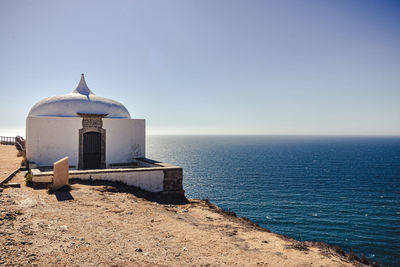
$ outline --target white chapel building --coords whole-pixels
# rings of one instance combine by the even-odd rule
[[[68,94],[45,98],[34,105],[27,116],[26,125],[26,154],[28,162],[34,163],[38,166],[52,166],[54,162],[68,155],[71,169],[100,169],[109,168],[113,165],[129,164],[138,158],[145,158],[145,119],[132,119],[127,109],[120,102],[96,95],[88,88],[83,73],[76,89]]]

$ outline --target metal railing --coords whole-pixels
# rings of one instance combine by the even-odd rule
[[[0,136],[0,144],[3,145],[15,145],[17,149],[22,151],[25,150],[25,140],[21,136],[11,137],[4,136]]]
[[[12,137],[0,136],[0,144],[3,145],[14,145],[15,143],[15,138],[17,137]]]

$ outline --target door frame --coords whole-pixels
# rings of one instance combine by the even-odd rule
[[[95,132],[100,133],[101,137],[101,151],[100,168],[106,168],[106,159],[105,155],[106,151],[106,130],[102,128],[103,124],[102,118],[109,114],[90,114],[78,113],[78,115],[82,117],[82,127],[79,131],[79,156],[78,169],[84,169],[83,144],[84,139],[83,135],[88,132]]]

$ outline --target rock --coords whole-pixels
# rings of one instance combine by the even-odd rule
[[[8,183],[7,186],[16,188],[20,188],[20,184],[18,183]]]
[[[37,205],[37,204],[36,200],[32,199],[28,197],[26,198],[21,201],[20,200],[19,206],[27,208],[31,208]]]
[[[136,252],[141,253],[144,251],[140,248],[136,248],[135,251]]]
[[[69,161],[68,157],[64,157],[64,158],[58,161],[53,164],[53,190],[55,191],[63,187],[64,186],[68,185],[69,181],[69,176],[68,172],[69,166]]]
[[[188,250],[185,246],[183,249],[183,251],[187,251]]]
[[[68,230],[68,227],[66,225],[62,225],[59,227],[60,231],[64,232]]]

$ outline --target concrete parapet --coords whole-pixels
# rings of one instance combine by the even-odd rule
[[[182,186],[183,172],[181,167],[159,162],[153,161],[149,159],[138,159],[139,163],[144,162],[146,164],[139,164],[146,167],[129,168],[82,170],[69,170],[69,179],[94,180],[99,180],[115,182],[121,182],[127,185],[136,187],[149,192],[161,192],[166,194],[183,195],[184,193]],[[32,181],[35,183],[49,183],[52,181],[53,171],[41,171],[40,168],[31,170],[33,176]]]

